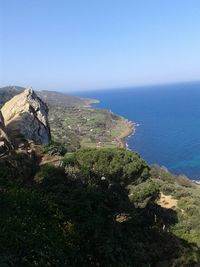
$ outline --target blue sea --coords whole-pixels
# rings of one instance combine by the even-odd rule
[[[175,84],[143,87],[93,91],[76,93],[80,96],[94,98],[100,100],[100,104],[96,105],[97,107],[104,108],[111,110],[115,113],[121,115],[137,124],[135,134],[127,139],[127,143],[130,149],[137,151],[149,164],[156,163],[165,167],[172,172],[178,174],[184,174],[192,179],[200,180],[200,83],[195,83]]]

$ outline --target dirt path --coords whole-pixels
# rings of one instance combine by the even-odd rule
[[[54,156],[44,155],[41,160],[40,165],[49,164],[54,164],[58,162],[58,163],[64,158],[61,156],[56,156],[56,155]]]
[[[160,198],[157,203],[159,205],[164,208],[170,209],[171,208],[177,207],[177,204],[178,200],[174,198],[172,197],[174,196],[168,195],[168,196],[163,194],[162,191],[160,197]]]

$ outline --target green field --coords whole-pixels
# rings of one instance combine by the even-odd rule
[[[69,150],[75,150],[80,147],[105,147],[109,148],[121,146],[123,145],[119,142],[119,137],[125,132],[129,129],[127,122],[124,118],[115,115],[111,112],[107,110],[88,107],[74,108],[76,107],[60,107],[50,106],[49,119],[53,140],[61,142],[67,146]]]

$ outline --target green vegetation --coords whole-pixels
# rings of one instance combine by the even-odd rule
[[[53,140],[50,144],[41,147],[36,145],[32,151],[14,151],[3,156],[0,161],[0,266],[7,267],[123,267],[200,267],[200,186],[190,181],[184,176],[177,176],[170,173],[165,169],[154,165],[150,166],[136,153],[117,147],[122,145],[120,140],[125,132],[130,130],[130,125],[122,118],[115,115],[111,111],[78,106],[84,101],[79,98],[71,99],[75,106],[68,105],[69,98],[64,98],[60,95],[58,106],[50,105],[54,99],[54,92],[50,93],[45,91],[43,97],[49,98],[50,118]],[[10,97],[20,92],[23,88],[12,87],[0,89],[1,104]]]
[[[112,128],[110,132],[112,133],[110,134],[114,137],[117,137],[121,135],[125,130],[126,132],[126,128],[128,131],[127,126],[127,121],[125,120],[121,120],[119,124],[118,122],[115,126],[115,127]],[[116,117],[115,118],[116,120]]]
[[[52,141],[49,144],[43,145],[43,149],[44,153],[45,153],[51,156],[54,155],[59,155],[64,156],[66,154],[67,150],[64,145],[58,142]]]
[[[151,201],[156,201],[159,197],[159,193],[160,193],[158,184],[153,181],[149,179],[147,181],[139,184],[137,186],[129,185],[129,198],[132,203],[134,203],[135,206],[138,207],[144,208],[150,200]]]
[[[68,166],[77,166],[81,171],[84,167],[84,171],[88,174],[86,178],[90,177],[95,179],[95,184],[99,179],[103,179],[109,182],[110,184],[113,183],[124,186],[133,183],[140,182],[147,179],[149,174],[149,168],[144,160],[139,157],[136,153],[122,149],[100,149],[102,150],[94,149],[86,149],[84,150],[80,150],[74,153],[69,155],[67,154],[64,159],[64,163]]]
[[[171,195],[178,200],[177,205],[174,209],[177,213],[177,222],[171,230],[177,236],[191,243],[197,244],[200,248],[200,226],[199,222],[200,218],[200,185],[198,185],[189,180],[184,176],[176,176],[163,169],[156,166],[152,166],[151,171],[151,175],[161,191],[166,195]]]
[[[90,107],[89,104],[99,102],[93,99],[88,99],[72,96],[68,96],[62,93],[47,91],[38,91],[37,94],[49,107],[49,122],[53,141],[57,143],[61,143],[67,151],[74,151],[80,148],[93,148],[100,147],[98,148],[107,147],[105,148],[124,147],[122,140],[126,135],[130,134],[132,126],[123,118],[118,116],[107,110],[94,108]],[[0,106],[2,106],[5,102],[9,100],[14,96],[22,92],[26,88],[14,86],[7,86],[9,87],[0,88]]]
[[[30,267],[55,267],[87,267],[91,266],[108,267],[141,267],[160,266],[193,266],[200,263],[199,255],[199,245],[197,241],[198,228],[193,227],[193,232],[184,231],[188,234],[184,236],[182,230],[188,220],[183,220],[181,225],[178,209],[184,209],[184,217],[186,212],[179,193],[179,206],[176,210],[163,208],[157,204],[160,190],[164,189],[170,178],[170,186],[187,190],[197,194],[197,186],[179,177],[178,183],[172,179],[171,175],[155,167],[150,168],[138,154],[122,149],[106,149],[88,149],[66,154],[62,168],[49,165],[35,166],[36,160],[32,157],[23,162],[25,166],[21,169],[22,157],[18,156],[14,159],[6,159],[1,167],[0,192],[0,207],[1,211],[0,222],[0,266]],[[195,216],[189,207],[197,204],[190,199],[181,191],[185,198],[187,198],[188,216]]]
[[[60,107],[53,106],[49,106],[49,118],[51,129],[52,136],[55,141],[61,142],[64,144],[68,151],[75,151],[76,149],[81,147],[84,148],[106,147],[107,148],[118,147],[123,145],[119,138],[123,133],[128,132],[130,133],[130,125],[122,118],[113,114],[113,113],[107,110],[100,109],[89,107],[70,107],[58,106]]]

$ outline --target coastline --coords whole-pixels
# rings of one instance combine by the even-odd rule
[[[126,141],[128,137],[133,136],[135,132],[135,128],[136,124],[134,122],[130,121],[127,120],[127,119],[121,118],[123,119],[126,126],[126,129],[117,137],[116,138],[117,143],[118,141],[119,147],[128,148]]]
[[[85,102],[84,106],[86,107],[90,107],[94,104],[96,104],[100,103],[100,101],[96,99],[88,98],[80,98]]]
[[[124,130],[117,136],[115,136],[113,141],[116,142],[117,146],[123,148],[127,148],[128,150],[128,146],[126,142],[128,137],[134,135],[137,124],[125,118],[114,113],[110,110],[110,112],[114,115],[118,116],[124,124]],[[91,107],[96,108],[92,106],[94,105],[92,104],[99,104],[100,102],[100,100],[89,98],[82,98],[85,102],[85,107]],[[103,108],[102,110],[108,110]]]

